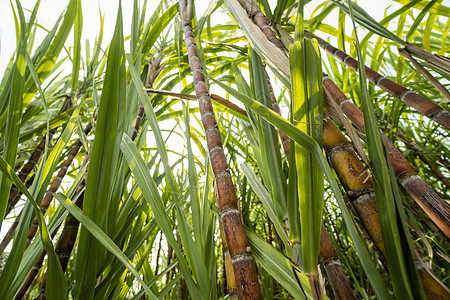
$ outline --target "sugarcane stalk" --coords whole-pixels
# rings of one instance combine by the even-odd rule
[[[145,88],[149,90],[146,92],[150,93],[149,89],[152,89],[154,81],[161,71],[162,67],[161,62],[164,56],[164,52],[160,51],[156,57],[151,59],[149,70],[147,76]],[[133,132],[131,138],[134,141],[136,138],[139,131],[140,127],[145,111],[141,100],[139,100],[137,115]]]
[[[69,153],[67,158],[64,162],[57,175],[54,179],[43,199],[40,204],[40,208],[43,215],[45,215],[50,204],[54,197],[54,193],[58,190],[61,185],[64,178],[67,173],[68,169],[77,155],[79,151],[83,144],[81,139],[78,139]],[[35,217],[30,228],[29,232],[27,237],[26,248],[30,245],[37,231],[38,227],[38,222],[37,217]],[[88,135],[92,128],[91,122],[89,122],[84,131],[85,134]]]
[[[27,163],[23,166],[18,175],[22,182],[25,182],[29,175],[35,167],[45,150],[45,146],[48,138],[49,143],[58,128],[54,128],[49,131],[47,135],[45,135],[41,141],[32,153]],[[22,194],[16,186],[12,185],[8,199],[8,201],[5,213],[5,217],[10,213],[20,199]],[[29,184],[32,185],[32,180]]]
[[[285,133],[278,129],[277,130],[283,150],[287,162],[289,162],[290,144],[290,139]],[[272,85],[271,85],[269,76],[268,75],[266,71],[267,86],[268,85],[270,95],[272,103],[272,108],[277,114],[281,115],[281,112],[279,107],[278,102],[275,96]]]
[[[249,17],[260,29],[264,33],[268,40],[281,50],[286,54],[285,49],[280,41],[274,33],[268,24],[267,20],[265,16],[261,11],[256,2],[252,0],[238,0],[239,4],[244,8],[247,13]]]
[[[75,244],[78,233],[79,222],[73,215],[69,213],[66,218],[63,229],[59,237],[55,247],[55,251],[58,255],[63,272],[65,272],[70,258],[71,253]],[[84,189],[86,184],[88,165],[86,168],[85,174],[83,174],[83,178],[76,190],[74,196],[76,197],[75,206],[76,204],[81,210],[83,206],[84,194]],[[41,281],[40,288],[38,295],[34,300],[42,300],[46,299],[45,293],[46,291],[46,284],[47,274],[44,275]],[[88,164],[90,156],[90,151],[85,158],[82,168],[87,164]],[[39,260],[34,266],[39,263]],[[35,276],[38,274],[36,272]]]
[[[214,113],[213,107],[203,72],[202,66],[198,57],[198,53],[191,24],[192,15],[191,8],[192,2],[184,0],[179,2],[181,19],[182,24],[185,37],[185,41],[190,67],[192,71],[195,92],[198,99],[201,117],[206,136],[206,140],[212,167],[215,179],[217,194],[217,201],[220,211],[220,215],[224,229],[224,233],[229,251],[234,271],[239,298],[244,299],[261,299],[262,297],[254,261],[241,219],[241,215],[237,203],[237,198],[232,179],[223,149],[222,139]]]
[[[322,258],[323,263],[328,275],[332,289],[336,299],[354,299],[354,296],[348,280],[343,271],[330,237],[322,223],[321,234],[321,238],[319,246],[319,252]],[[266,18],[257,5],[253,0],[237,0],[247,12],[249,16],[265,35],[269,41],[270,41],[284,53],[285,49],[268,24]],[[290,144],[290,138],[279,129],[278,132],[283,149],[287,162],[289,162]],[[269,76],[266,71],[267,84],[268,85],[274,111],[280,115],[281,115],[278,103],[273,91]],[[301,241],[297,241],[297,247],[300,242]],[[294,248],[296,245],[292,244]]]
[[[47,253],[44,248],[42,251],[35,264],[32,268],[24,283],[19,291],[15,296],[15,299],[23,299],[27,291],[31,285],[35,278],[39,273],[42,267],[45,258]],[[52,232],[51,238],[53,239],[59,229],[60,226],[56,226],[58,227]]]
[[[365,68],[367,77],[367,79],[396,98],[400,99],[408,105],[412,107],[425,116],[436,122],[446,129],[450,129],[450,113],[441,107],[420,95],[389,79],[370,68],[366,66]],[[310,39],[314,38],[318,40],[320,46],[326,51],[338,59],[353,70],[358,72],[358,61],[343,51],[333,46],[324,40],[306,30],[305,31],[305,36]]]
[[[381,228],[372,183],[363,164],[358,158],[353,148],[342,133],[328,117],[324,124],[323,146],[339,179],[347,194],[349,199],[356,211],[365,231],[373,242],[383,258],[387,255],[381,233]],[[439,280],[433,273],[431,268],[423,257],[416,256],[416,265],[424,288],[428,299],[448,299],[450,296],[450,292]]]
[[[19,214],[15,217],[14,221],[0,244],[0,256],[4,251],[11,241],[15,235],[15,232],[20,220],[20,218],[24,208],[23,207]],[[30,187],[34,180],[35,174],[34,174],[26,181],[25,185],[27,189]],[[17,197],[20,198],[20,195]]]
[[[448,237],[450,237],[450,205],[445,201],[424,181],[416,173],[411,165],[401,153],[383,133],[382,137],[387,149],[394,173],[398,181],[425,212],[442,231]],[[364,130],[364,119],[363,114],[359,108],[354,105],[328,76],[325,76],[323,80],[324,88],[330,98],[336,102],[345,114],[359,130]]]
[[[420,58],[426,61],[435,67],[444,72],[450,75],[450,59],[444,56],[440,55],[432,54],[417,46],[406,42],[404,49],[411,54]]]
[[[22,168],[18,175],[22,182],[25,182],[29,175],[35,167],[45,150],[46,144],[51,142],[53,135],[57,132],[58,127],[49,130],[48,134],[44,135],[43,139],[41,141],[32,153],[28,161]],[[22,194],[16,186],[12,184],[5,213],[5,217],[10,213],[20,199]],[[61,114],[72,106],[71,98],[67,98],[66,102],[62,106],[58,114]],[[32,185],[33,180],[27,180],[28,187]]]
[[[336,251],[329,235],[326,229],[322,223],[320,246],[319,250],[322,263],[330,280],[329,280],[335,299],[340,300],[347,300],[356,299],[354,295],[351,287],[345,274],[342,269],[340,260],[338,258]]]
[[[409,52],[402,48],[403,49],[399,49],[399,53],[403,56],[410,60],[416,70],[420,73],[432,84],[436,87],[436,88],[445,98],[446,99],[450,101],[450,93],[433,75],[429,72],[416,60],[409,54]]]

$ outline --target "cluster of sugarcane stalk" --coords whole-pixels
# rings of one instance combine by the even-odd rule
[[[207,148],[207,169],[211,167],[212,173],[223,256],[223,265],[229,299],[262,299],[266,292],[262,288],[259,268],[263,265],[257,239],[250,229],[246,228],[234,179],[240,177],[230,171],[230,163],[225,154],[223,137],[215,113],[215,105],[219,104],[252,121],[262,130],[284,122],[270,76],[262,66],[260,55],[269,65],[273,55],[291,67],[284,72],[292,95],[291,106],[291,127],[277,128],[278,137],[290,175],[300,169],[292,181],[281,183],[287,186],[287,197],[296,209],[286,212],[284,204],[263,202],[272,210],[267,216],[271,247],[272,243],[271,221],[294,274],[301,273],[302,279],[297,278],[299,287],[305,298],[322,299],[326,298],[319,268],[319,259],[324,268],[335,299],[354,299],[359,298],[353,289],[340,260],[333,238],[333,231],[326,228],[322,212],[324,204],[324,176],[328,174],[318,156],[323,151],[346,193],[349,205],[353,208],[365,240],[372,242],[383,267],[388,274],[393,266],[384,237],[385,228],[377,206],[382,200],[376,197],[378,181],[369,170],[373,165],[364,165],[337,125],[345,115],[364,137],[369,112],[363,113],[327,74],[323,73],[319,46],[355,71],[365,71],[368,80],[439,125],[443,131],[450,129],[450,115],[448,111],[422,96],[367,67],[359,65],[357,60],[308,31],[304,30],[302,0],[299,4],[294,39],[281,39],[282,27],[277,27],[278,37],[254,0],[226,0],[227,4],[235,10],[243,10],[265,38],[263,48],[275,46],[277,51],[265,57],[251,50],[252,69],[263,71],[259,75],[271,100],[263,105],[243,99],[246,110],[210,92],[206,67],[195,25],[194,8],[192,0],[180,0],[178,8],[187,56],[195,95],[153,89],[153,84],[164,68],[162,64],[165,54],[162,50],[150,60],[143,89],[137,91],[140,97],[131,137],[125,136],[122,141],[109,140],[109,147],[120,145],[127,163],[155,214],[159,224],[165,224],[157,209],[163,208],[148,199],[150,194],[157,199],[156,184],[143,179],[136,167],[138,149],[129,148],[134,142],[138,143],[141,127],[146,114],[154,115],[152,104],[146,98],[153,94],[189,100],[197,99]],[[93,199],[102,194],[91,185],[87,188],[85,183],[102,169],[99,162],[94,162],[93,170],[89,170],[91,151],[98,158],[107,145],[99,142],[85,152],[76,187],[71,194],[72,203],[61,195],[55,196],[75,159],[83,148],[85,139],[93,129],[108,130],[108,113],[104,105],[88,123],[79,139],[75,141],[39,205],[35,216],[25,229],[19,225],[21,216],[30,217],[31,212],[25,208],[16,218],[0,245],[1,255],[18,230],[28,230],[27,239],[20,245],[22,252],[33,247],[38,228],[43,229],[42,221],[54,197],[67,209],[72,206],[48,260],[59,258],[57,269],[66,272],[77,240],[86,248],[77,250],[101,256],[100,241],[94,241],[86,218],[93,218],[98,209]],[[386,154],[386,164],[392,171],[393,177],[445,235],[450,239],[450,205],[426,183],[388,137],[381,133],[381,138]],[[194,243],[202,243],[201,237],[195,236],[195,242],[179,236],[171,239],[168,228],[160,225],[170,244],[167,267],[167,282],[178,282],[178,298],[198,297],[212,294],[200,290],[202,283],[194,283],[189,276],[188,262],[193,264],[188,252]],[[409,260],[413,261],[412,272],[420,278],[417,295],[429,299],[450,299],[450,291],[437,277],[424,254],[410,243],[409,232],[402,237]],[[11,186],[2,217],[8,216],[19,201],[23,190],[21,183],[28,189],[32,185],[35,174],[31,176],[42,155],[59,129],[55,127],[49,131],[36,146],[28,161],[19,171],[15,185]],[[47,283],[53,279],[50,269],[39,277],[48,249],[48,243],[34,259],[32,268],[13,297],[20,299],[26,297],[39,281],[35,299],[46,299]],[[78,297],[94,297],[94,289],[125,297],[128,290],[111,291],[100,283],[96,286],[97,274],[83,277],[78,270],[75,291],[79,292]],[[116,58],[121,61],[116,73],[125,78],[125,57],[118,41],[122,42],[123,36],[118,26],[114,37],[116,48],[112,50],[110,60]],[[121,105],[117,97],[108,103],[115,107],[111,119],[117,121],[113,130],[120,131],[123,125],[118,119]],[[173,198],[177,191],[168,165],[164,165],[166,178]],[[59,114],[71,108],[72,101],[78,101],[80,93],[69,96]],[[128,58],[133,84],[138,85],[139,75],[133,68],[133,58]],[[425,163],[431,164],[407,137],[403,136],[406,145],[415,150]],[[424,54],[407,44],[405,57]],[[162,237],[161,233],[156,262],[155,278],[163,275],[158,273]],[[430,168],[448,189],[448,180],[435,168]],[[112,273],[104,274],[128,284],[130,278]],[[116,150],[108,158],[111,165],[122,159]],[[109,225],[105,220],[95,219],[100,230],[106,231]],[[295,135],[314,146],[308,148],[291,137]],[[137,277],[150,298],[155,299],[153,292]],[[86,262],[98,269],[97,262],[86,259],[83,263],[80,259],[76,268]],[[51,231],[50,239],[55,237],[59,229],[60,224]],[[175,210],[178,217],[184,215],[177,202]],[[264,118],[258,119],[250,109],[258,110]],[[110,166],[110,172],[126,172],[117,165],[117,170]],[[197,265],[192,271],[197,276],[202,269]],[[142,182],[155,187],[149,193]],[[193,232],[200,233],[199,224],[194,223]],[[177,225],[181,231],[188,227],[187,223]],[[181,276],[172,271],[177,263]],[[126,256],[121,262],[120,269],[125,269]],[[86,193],[89,207],[83,208]],[[266,112],[267,107],[274,111],[278,116]],[[190,109],[186,108],[184,117],[188,119]],[[109,186],[105,183],[103,193],[107,193]],[[316,144],[319,148],[318,152],[312,150]],[[14,159],[5,163],[14,165]],[[440,61],[430,58],[436,65]],[[64,139],[64,127],[60,138]],[[191,199],[196,197],[191,190]],[[140,264],[147,258],[143,255]],[[266,194],[260,190],[258,196]],[[84,226],[80,227],[80,218]]]
[[[372,185],[366,174],[365,169],[353,149],[333,122],[327,117],[323,124],[323,135],[324,147],[331,162],[361,220],[365,230],[384,258],[386,254],[383,243],[380,224]],[[409,163],[386,136],[382,134],[397,179],[411,196],[424,210],[441,230],[449,237],[450,215],[450,206],[419,177]],[[379,87],[413,107],[425,116],[429,117],[446,129],[450,128],[450,113],[437,105],[412,91],[383,76],[369,68],[365,67],[368,79]],[[350,299],[354,296],[342,270],[338,266],[335,272],[329,269],[330,263],[326,260],[331,260],[331,265],[339,265],[331,241],[322,224],[320,247],[320,253],[329,277],[336,299]],[[324,73],[323,84],[327,96],[339,105],[343,112],[360,130],[364,132],[364,124],[363,113],[354,105],[328,76]],[[450,291],[439,281],[422,256],[418,254],[416,258],[416,264],[428,299],[444,299],[450,297]],[[241,6],[270,42],[274,44],[284,55],[286,47],[275,35],[257,4],[250,0],[238,0]],[[319,42],[320,46],[352,69],[358,72],[358,61],[311,33],[305,30],[305,37]],[[279,130],[281,143],[288,159],[290,149],[286,149],[286,135]],[[273,109],[279,114],[279,108],[269,82],[269,87],[274,105]],[[302,58],[298,57],[291,61],[291,65],[296,62]],[[321,298],[320,293],[313,293],[315,298]],[[315,283],[311,282],[311,289],[315,289]],[[301,30],[303,39],[303,26],[299,30],[296,26],[296,31]],[[304,124],[308,124],[309,120],[304,119]],[[291,75],[296,73],[291,68]],[[312,59],[310,54],[307,59]]]

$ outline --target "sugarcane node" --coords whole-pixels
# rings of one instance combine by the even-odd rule
[[[208,95],[203,95],[199,97],[198,98],[198,104],[200,111],[201,114],[203,114],[207,112],[213,112],[213,108],[211,100],[211,97]]]
[[[332,55],[336,55],[335,54],[339,49],[335,47],[328,43],[327,43],[324,49],[327,52]]]
[[[271,29],[267,24],[266,22],[265,24],[261,26],[260,30],[264,33],[269,40],[273,38],[277,38],[276,37]]]
[[[199,98],[203,95],[208,95],[209,97],[209,93],[208,88],[205,82],[201,81],[200,81],[196,83],[194,87],[197,97],[198,98]],[[201,69],[201,66],[200,67]]]
[[[335,57],[336,57],[341,61],[343,62],[345,58],[349,56],[348,54],[339,49],[338,49],[333,53]]]
[[[262,13],[256,13],[253,18],[254,23],[258,26],[260,30],[264,32],[264,27],[267,26],[268,28],[268,25],[265,19],[261,14]]]
[[[325,268],[326,268],[332,265],[341,265],[341,263],[339,259],[334,257],[329,257],[325,258],[322,258],[322,262]]]
[[[228,208],[237,207],[237,199],[232,184],[231,175],[227,176],[223,176],[219,178],[216,178],[216,188],[218,196],[219,196],[218,201],[219,207],[223,209]]]
[[[195,39],[192,37],[187,37],[185,40],[186,47],[188,48],[192,47],[196,47]]]
[[[222,147],[220,146],[221,147],[216,147],[211,149],[209,152],[210,157],[211,161],[211,164],[213,171],[214,174],[218,174],[228,169],[228,164],[225,157]]]
[[[401,93],[399,97],[408,105],[415,108],[418,111],[431,119],[435,116],[441,111],[443,110],[441,107],[430,101],[418,94],[412,91],[406,89],[406,90]]]
[[[200,69],[197,69],[192,72],[193,78],[193,82],[194,86],[199,82],[204,82],[205,80],[205,76],[203,74]]]
[[[188,23],[183,27],[183,31],[185,34],[192,33],[193,30],[191,26],[190,22]]]
[[[212,127],[214,128],[208,128],[205,132],[208,149],[212,149],[218,147],[222,148],[222,138],[219,129],[216,127]]]
[[[201,118],[203,126],[205,130],[205,131],[211,128],[217,128],[217,122],[213,113],[211,112],[207,112],[203,114]]]
[[[193,71],[197,69],[202,69],[202,66],[200,61],[198,57],[196,56],[190,56],[189,58],[189,62],[191,71]]]
[[[444,126],[445,129],[450,130],[450,112],[449,112],[445,110],[440,110],[436,116],[432,117],[432,119],[443,126]]]
[[[343,59],[343,63],[352,69],[352,70],[357,71],[358,69],[358,61],[356,60],[352,57],[348,55]]]
[[[376,85],[378,85],[378,80],[383,76],[377,72],[366,66],[365,65],[365,70],[367,79],[372,82]]]

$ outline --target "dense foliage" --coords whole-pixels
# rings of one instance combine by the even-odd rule
[[[212,1],[201,17],[195,17],[196,1],[161,0],[150,17],[146,13],[147,1],[134,1],[131,29],[124,32],[122,10],[119,6],[113,38],[104,44],[102,26],[95,41],[82,42],[83,22],[81,0],[71,0],[53,28],[45,28],[45,37],[39,45],[33,41],[42,29],[35,19],[41,1],[27,11],[18,0],[13,5],[18,44],[0,83],[0,268],[0,298],[101,299],[214,299],[218,298],[315,299],[328,298],[345,299],[448,299],[450,280],[449,129],[450,41],[450,9],[438,1],[394,1],[382,20],[377,20],[351,0],[305,1],[282,0],[275,2],[246,0]]]

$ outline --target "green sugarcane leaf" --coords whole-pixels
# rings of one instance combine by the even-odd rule
[[[198,285],[200,290],[203,294],[203,299],[212,299],[213,295],[211,294],[212,288],[210,279],[208,277],[208,272],[205,264],[204,257],[201,253],[199,245],[201,245],[201,243],[194,242],[190,232],[189,233],[187,221],[185,215],[181,211],[180,207],[176,205],[175,209],[176,213],[176,217],[178,221],[179,231],[180,235],[186,255],[187,260],[189,263],[192,269],[194,277],[197,279]]]
[[[16,1],[20,19],[20,34],[18,42],[18,47],[16,53],[15,61],[12,70],[12,76],[10,86],[6,123],[3,152],[3,159],[10,165],[14,166],[16,159],[19,139],[19,132],[22,114],[22,108],[25,77],[27,41],[26,30],[26,23],[24,13],[19,1]],[[11,180],[4,174],[0,174],[0,227],[3,221],[8,200],[9,193],[11,186]]]
[[[152,292],[147,284],[141,279],[138,271],[134,268],[132,264],[127,257],[110,238],[101,228],[96,225],[94,221],[90,218],[82,211],[75,204],[62,194],[58,193],[54,197],[85,227],[98,242],[102,244],[105,248],[121,261],[139,282],[151,299],[158,299]]]
[[[139,73],[133,65],[129,57],[127,57],[129,64],[129,69],[132,79],[133,84],[138,92],[139,98],[142,102],[148,119],[154,135],[156,140],[156,142],[162,161],[165,173],[175,199],[176,199],[177,190],[173,181],[172,173],[169,164],[166,145],[162,136],[159,126],[156,114],[155,114],[152,103],[150,101],[143,84],[139,77]]]
[[[252,253],[259,264],[279,283],[296,299],[313,299],[307,276],[302,272],[290,261],[281,253],[276,249],[250,230],[246,228],[246,234],[252,249]],[[295,276],[293,272],[297,272],[297,276],[300,280],[301,287],[299,287]],[[329,299],[325,295],[324,299]]]
[[[194,229],[194,234],[196,241],[199,244],[203,243],[203,233],[202,228],[200,211],[199,192],[198,180],[197,176],[197,172],[195,168],[195,164],[194,157],[191,145],[190,122],[190,118],[187,106],[183,103],[183,109],[184,111],[186,143],[188,154],[188,165],[189,187],[190,200],[191,204],[192,214],[192,221]]]
[[[72,92],[76,90],[78,83],[80,67],[81,57],[81,39],[83,24],[82,6],[80,0],[77,0],[77,8],[76,16],[74,19],[74,43],[73,50],[72,69],[72,73],[71,84]]]
[[[373,106],[370,102],[369,94],[365,84],[366,80],[365,68],[356,30],[355,19],[353,10],[349,0],[350,16],[352,20],[356,39],[356,48],[358,56],[359,66],[359,74],[364,112],[364,126],[366,135],[371,169],[374,177],[374,189],[376,197],[377,207],[379,212],[383,241],[386,247],[387,261],[395,294],[398,299],[426,299],[418,273],[414,265],[414,258],[411,238],[410,238],[408,226],[405,221],[403,209],[403,205],[395,205],[401,202],[395,199],[399,194],[396,187],[397,183],[393,180],[388,167],[389,161],[387,152],[381,136]]]
[[[194,282],[189,274],[189,270],[185,259],[174,236],[170,221],[164,210],[162,200],[157,188],[156,184],[153,179],[149,174],[146,166],[140,154],[128,135],[124,134],[122,140],[121,149],[136,180],[143,194],[144,198],[149,204],[157,221],[158,224],[164,233],[169,243],[174,250],[180,263],[181,269],[186,281],[188,287],[193,296],[199,299],[202,298],[202,294]]]
[[[242,163],[240,166],[244,174],[249,181],[249,183],[263,204],[266,210],[269,217],[274,225],[277,232],[283,242],[285,246],[287,251],[289,252],[291,247],[290,247],[287,234],[285,230],[277,216],[273,202],[270,195],[267,191],[263,185],[258,179],[255,174],[250,165],[246,163]]]
[[[122,132],[121,127],[121,120],[124,116],[121,109],[124,104],[126,79],[125,72],[125,54],[123,45],[122,12],[121,4],[119,3],[116,25],[112,41],[108,52],[107,65],[102,95],[98,112],[97,125],[95,131],[95,136],[86,183],[86,187],[83,205],[83,212],[90,218],[102,229],[106,230],[106,219],[109,214],[99,214],[98,211],[109,211],[111,203],[110,192],[113,186],[113,172],[117,170],[117,163]],[[76,256],[75,273],[76,281],[72,294],[79,299],[91,299],[94,294],[97,274],[106,256],[106,250],[102,248],[97,240],[93,239],[91,234],[86,228],[81,227],[78,251]],[[96,256],[95,260],[91,259]]]
[[[50,236],[48,232],[46,224],[38,205],[23,183],[14,172],[10,165],[0,156],[0,170],[2,175],[8,177],[16,186],[19,190],[23,192],[29,201],[26,207],[23,218],[25,219],[27,215],[30,217],[30,211],[33,210],[37,216],[39,228],[41,233],[41,239],[48,256],[48,270],[53,273],[48,275],[47,292],[49,297],[53,299],[67,299],[67,294],[68,286],[66,278],[63,272],[57,255],[53,247]],[[9,264],[10,260],[9,259],[0,276],[0,280],[4,283],[0,287],[0,295],[2,298],[9,299],[14,295],[15,290],[10,289],[10,285],[15,276],[16,272],[11,272],[9,268],[17,270],[17,265],[20,261],[16,262],[11,258],[12,264]],[[19,235],[22,235],[29,231],[29,226],[26,226],[25,222],[21,223],[25,225],[19,227]],[[24,248],[25,239],[23,239],[22,245],[17,246],[20,248]]]
[[[360,237],[352,216],[349,211],[342,196],[340,189],[324,155],[322,149],[316,141],[283,118],[268,108],[242,93],[219,81],[212,78],[210,79],[238,100],[249,107],[258,115],[264,118],[282,131],[298,144],[313,153],[314,157],[318,162],[326,177],[335,196],[350,235],[352,239],[362,265],[374,291],[380,299],[389,299],[390,295],[383,279],[377,270],[365,244]]]
[[[317,41],[304,40],[303,42],[295,42],[290,51],[290,55],[293,103],[293,112],[294,122],[299,129],[310,136],[320,145],[322,140],[323,96],[321,77],[322,77],[320,56]],[[306,273],[317,274],[321,222],[324,192],[323,181],[323,173],[311,153],[299,145],[295,145],[295,156],[297,172],[298,190],[301,228],[301,239],[304,269]],[[308,63],[305,62],[308,57]]]
[[[270,123],[262,119],[258,119],[258,130],[254,130],[258,133],[262,160],[259,166],[263,170],[264,180],[270,192],[277,214],[279,220],[284,221],[287,219],[286,199],[285,185],[286,179],[282,171],[281,162],[281,157],[279,149],[278,138],[276,130]],[[251,76],[254,87],[254,92],[255,98],[259,100],[265,106],[272,108],[272,103],[268,87],[266,75],[262,62],[258,54],[253,49],[251,52]]]

